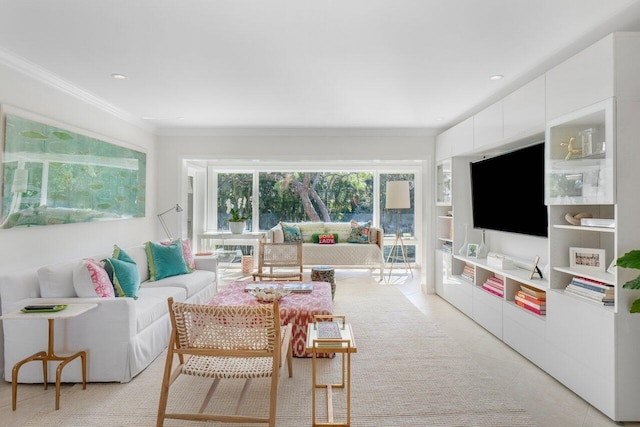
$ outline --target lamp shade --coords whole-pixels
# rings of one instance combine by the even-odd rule
[[[386,209],[406,209],[411,207],[410,200],[410,196],[409,181],[391,181],[386,183]]]

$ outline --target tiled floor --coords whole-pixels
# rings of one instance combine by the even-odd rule
[[[373,285],[396,287],[404,293],[408,299],[436,324],[442,328],[464,348],[478,362],[479,366],[492,374],[501,387],[508,391],[508,395],[517,400],[538,422],[541,427],[595,427],[620,425],[639,427],[640,423],[615,423],[595,409],[579,397],[503,343],[445,301],[436,295],[426,295],[420,290],[419,273],[414,271],[414,277],[406,276],[402,270],[394,271],[388,283],[377,283],[379,277],[365,270],[336,270],[336,280],[339,286],[348,286],[350,282],[369,282]],[[20,426],[29,420],[30,414],[37,413],[37,408],[53,406],[54,386],[50,387],[46,392],[41,385],[19,385],[18,406],[29,405],[32,411],[11,411],[11,384],[0,380],[0,426]],[[221,279],[221,286],[239,277],[232,271],[228,271]],[[63,385],[63,397],[65,388],[71,385]]]

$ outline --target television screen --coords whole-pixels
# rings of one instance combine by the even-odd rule
[[[473,224],[474,228],[494,230],[546,237],[548,236],[548,219],[547,208],[544,203],[544,142],[520,149],[470,163]]]

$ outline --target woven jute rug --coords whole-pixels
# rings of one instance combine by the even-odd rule
[[[347,321],[352,324],[358,351],[352,358],[351,426],[536,426],[534,420],[515,402],[447,335],[433,324],[392,285],[350,283],[346,286],[338,286],[333,312],[346,315]],[[164,359],[164,354],[128,384],[89,384],[85,391],[79,384],[64,390],[60,409],[37,414],[26,426],[155,426]],[[286,369],[280,373],[277,425],[284,427],[311,426],[311,359],[294,358],[294,378],[287,377]],[[173,386],[167,410],[174,412],[198,410],[211,381],[183,376]],[[264,380],[254,380],[240,412],[266,414],[268,402],[268,383]],[[223,380],[210,404],[210,408],[233,407],[242,384]],[[319,377],[329,382],[339,382],[341,361],[339,357],[319,360]],[[342,390],[334,391],[335,421],[344,421],[345,398]],[[240,424],[202,423],[167,420],[165,426],[192,425],[223,426]],[[325,421],[324,393],[318,392],[319,421]]]

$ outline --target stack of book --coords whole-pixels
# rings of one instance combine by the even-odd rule
[[[462,273],[462,277],[472,282],[474,282],[475,274],[474,268],[472,265],[466,264],[464,268]]]
[[[482,288],[491,293],[500,297],[503,297],[504,293],[504,284],[503,280],[495,276],[491,276],[486,280],[482,286]]]
[[[525,286],[521,286],[521,289],[516,292],[514,299],[515,304],[538,315],[546,315],[546,292]]]
[[[614,306],[614,287],[611,285],[591,279],[583,277],[574,277],[569,285],[566,287],[565,292],[583,298],[600,303],[606,306]]]
[[[453,243],[449,241],[445,241],[442,245],[442,250],[443,252],[451,254],[452,252]]]

